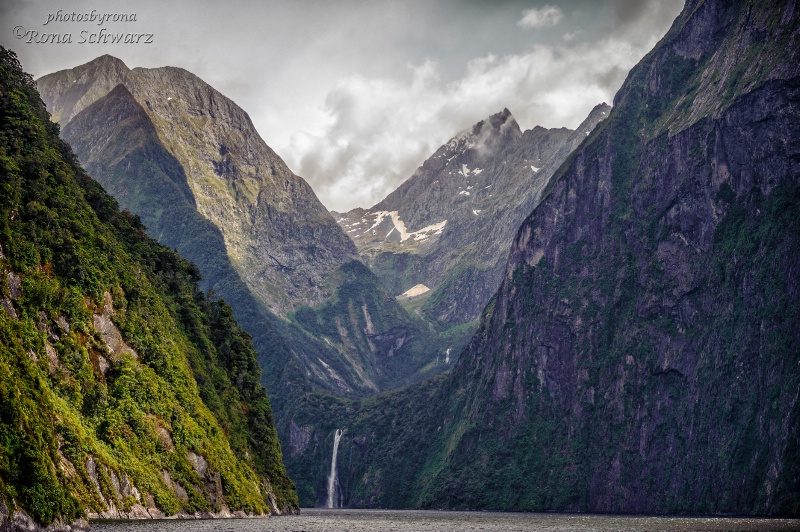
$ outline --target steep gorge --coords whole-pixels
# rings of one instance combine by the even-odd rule
[[[449,376],[354,404],[328,404],[330,426],[314,427],[325,440],[335,427],[346,428],[339,452],[352,458],[338,471],[347,503],[352,505],[593,512],[799,514],[800,510],[800,227],[800,15],[793,4],[689,0],[663,41],[634,68],[615,98],[612,113],[561,166],[543,192],[544,199],[522,225],[514,241],[502,286],[484,311],[480,327]],[[298,415],[298,435],[309,429]]]

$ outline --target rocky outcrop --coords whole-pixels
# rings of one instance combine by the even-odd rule
[[[104,292],[103,306],[100,312],[92,315],[92,319],[95,330],[100,334],[103,342],[107,347],[112,360],[117,360],[124,355],[130,355],[138,359],[138,355],[125,341],[119,329],[111,319],[114,313],[112,298],[110,292]]]
[[[577,130],[534,128],[523,133],[507,108],[461,132],[438,150],[405,182],[385,199],[368,210],[358,209],[343,214],[333,213],[338,222],[354,241],[374,272],[395,295],[401,295],[420,283],[431,290],[418,305],[422,314],[432,321],[454,324],[477,320],[486,304],[501,282],[508,249],[518,226],[539,201],[542,190],[553,173],[596,125],[606,117],[611,107],[602,103],[595,108]]]
[[[89,522],[85,519],[79,519],[70,523],[66,523],[61,520],[57,520],[47,526],[43,526],[39,524],[33,519],[23,509],[19,509],[10,510],[6,502],[0,499],[0,532],[86,532],[90,530]]]

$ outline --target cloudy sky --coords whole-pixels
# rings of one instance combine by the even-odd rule
[[[374,205],[402,182],[438,147],[460,131],[507,106],[522,127],[576,127],[596,103],[610,102],[629,71],[662,37],[683,6],[683,0],[494,0],[349,0],[215,1],[185,0],[87,1],[1,0],[0,9],[0,43],[16,52],[26,70],[36,77],[62,69],[71,68],[106,53],[119,57],[130,67],[180,66],[194,73],[238,103],[249,114],[262,137],[297,174],[307,179],[327,208],[339,211]],[[102,31],[109,33],[152,33],[152,43],[120,44],[79,42]],[[135,22],[83,22],[63,19],[94,10],[99,14],[135,14]],[[71,34],[73,43],[30,43],[32,32]]]

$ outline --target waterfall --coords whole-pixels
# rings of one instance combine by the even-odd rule
[[[335,506],[334,500],[338,486],[337,461],[338,448],[343,431],[341,429],[337,429],[335,433],[330,473],[328,477],[327,503],[326,508],[332,508],[340,506],[340,502],[338,499]]]

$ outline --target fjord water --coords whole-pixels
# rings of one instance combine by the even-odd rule
[[[768,519],[733,517],[668,517],[573,514],[555,514],[390,510],[303,509],[301,515],[258,519],[225,520],[112,522],[94,524],[91,529],[96,532],[138,532],[155,531],[208,532],[215,531],[238,532],[435,532],[460,532],[479,531],[494,532],[527,531],[593,531],[612,532],[635,531],[773,531],[800,530],[800,521],[788,519]]]

